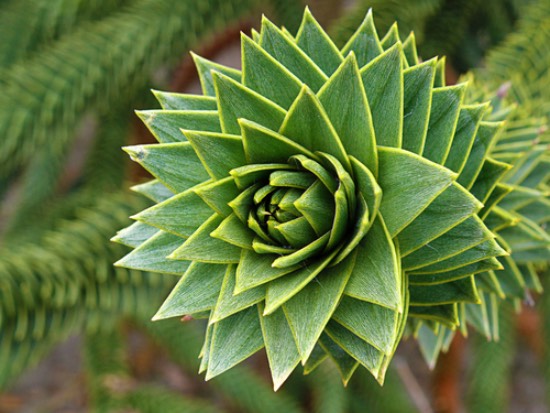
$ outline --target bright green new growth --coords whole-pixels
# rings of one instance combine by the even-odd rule
[[[413,36],[402,42],[394,28],[380,41],[370,13],[345,46],[339,51],[307,9],[295,38],[264,18],[260,33],[242,37],[242,72],[194,56],[205,96],[154,92],[163,109],[139,113],[160,144],[129,147],[125,150],[157,179],[134,188],[159,203],[133,217],[137,222],[117,235],[114,240],[136,249],[116,264],[130,268],[183,276],[156,315],[155,319],[187,315],[209,319],[200,367],[209,379],[227,370],[265,346],[276,390],[301,362],[307,375],[329,356],[338,366],[345,384],[360,364],[382,382],[397,345],[407,330],[418,337],[425,355],[431,361],[459,327],[465,330],[466,321],[476,324],[478,310],[487,314],[488,303],[504,296],[485,292],[487,285],[496,285],[516,265],[505,236],[496,233],[516,222],[501,212],[518,198],[501,181],[515,170],[490,156],[503,123],[489,119],[489,104],[465,103],[466,85],[445,86],[444,60],[418,61]],[[522,284],[515,293],[518,297],[529,285]]]

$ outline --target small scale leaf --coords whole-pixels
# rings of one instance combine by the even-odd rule
[[[285,109],[288,109],[299,93],[303,83],[296,76],[249,38],[241,33],[242,54],[243,64],[243,84],[247,87],[257,92]]]
[[[142,244],[158,232],[158,229],[140,222],[136,222],[124,229],[117,232],[117,235],[110,239],[112,241],[132,248],[136,248]]]
[[[195,95],[191,94],[175,93],[153,90],[153,93],[161,105],[164,110],[204,110],[217,111],[217,103],[215,98],[210,96]]]
[[[301,24],[296,36],[296,43],[329,77],[338,67],[343,59],[339,51],[330,38],[315,19],[306,7]]]
[[[296,295],[284,304],[283,308],[294,336],[303,364],[307,361],[315,345],[337,306],[347,282],[354,268],[356,254],[352,254],[338,265],[324,270],[318,275],[315,282],[311,282]]]
[[[388,146],[400,148],[402,144],[403,122],[403,97],[404,93],[401,44],[397,44],[386,51],[360,70],[372,116],[376,139],[378,145]]]
[[[444,164],[451,148],[459,117],[460,109],[466,89],[465,84],[462,84],[443,88],[437,88],[433,90],[429,124],[422,156],[438,164]]]
[[[205,380],[209,380],[218,375],[224,372],[261,349],[264,345],[257,309],[252,307],[224,319],[214,325],[211,347],[210,347],[208,367]]]
[[[168,260],[167,257],[183,244],[184,239],[174,235],[159,230],[157,233],[127,255],[113,265],[137,270],[148,271],[181,275],[188,269],[189,262]]]
[[[410,305],[433,305],[450,304],[458,302],[480,303],[480,299],[475,284],[473,276],[466,278],[441,284],[427,286],[419,285],[410,285]]]
[[[434,82],[436,59],[431,60],[409,68],[404,71],[404,103],[403,136],[403,148],[420,155],[424,149],[428,127],[432,102],[432,97],[431,88]]]
[[[240,258],[241,249],[235,246],[210,236],[210,233],[214,231],[221,223],[223,218],[217,214],[214,214],[200,226],[195,233],[188,238],[182,245],[170,254],[169,258],[179,260],[190,260],[209,263],[221,263],[225,264],[238,263]]]
[[[481,122],[474,142],[466,163],[457,181],[466,188],[470,189],[479,173],[483,165],[483,162],[493,146],[496,137],[503,125],[503,123],[488,122]]]
[[[221,290],[217,301],[210,317],[209,324],[213,324],[219,322],[219,321],[243,310],[263,300],[265,296],[265,287],[261,286],[236,294],[234,293],[235,289],[236,266],[232,265],[227,267],[227,269],[221,285]]]
[[[284,66],[304,83],[310,87],[313,91],[317,91],[325,82],[327,77],[319,67],[290,39],[279,29],[272,23],[264,17],[262,24],[261,39],[260,44],[262,48]]]
[[[445,166],[455,172],[460,173],[462,170],[467,160],[476,136],[483,115],[487,112],[488,106],[486,103],[481,105],[461,106],[455,135],[447,158],[445,162]]]
[[[192,145],[204,168],[213,179],[220,179],[227,176],[230,170],[239,166],[245,164],[245,159],[242,139],[238,136],[234,135],[182,130],[182,131]]]
[[[286,137],[253,122],[242,119],[239,123],[241,127],[242,135],[242,140],[247,161],[252,164],[271,163],[282,163],[287,162],[290,157],[298,154],[302,154],[308,157],[317,158],[307,149]]]
[[[259,316],[267,354],[275,391],[279,389],[280,387],[300,362],[300,357],[291,331],[282,309],[280,309],[271,314],[266,316],[262,315],[264,310],[263,305],[258,305]]]
[[[398,237],[401,256],[405,257],[412,252],[420,248],[457,225],[481,209],[482,204],[466,190],[457,183],[453,183],[434,200],[409,226],[399,233]]]
[[[347,56],[352,51],[356,54],[359,66],[362,67],[368,64],[372,60],[381,54],[382,54],[383,50],[374,24],[372,10],[370,8],[362,23],[346,44],[342,49],[342,55]]]
[[[264,314],[269,315],[299,292],[312,280],[329,264],[335,253],[332,253],[325,257],[320,258],[297,270],[285,276],[284,279],[277,279],[268,285],[266,295],[266,306]]]
[[[193,262],[171,292],[153,318],[153,320],[159,320],[177,316],[181,316],[209,310],[214,307],[218,298],[224,277],[224,275],[227,271],[227,265],[221,265]]]
[[[151,132],[160,143],[169,143],[182,142],[186,140],[185,136],[181,133],[180,128],[184,125],[187,130],[192,130],[212,132],[221,132],[220,120],[217,111],[189,110],[173,110],[169,111],[163,110],[149,110],[145,111],[140,111],[136,112]]]
[[[389,309],[378,305],[344,296],[332,318],[356,335],[385,354],[391,354],[396,341],[401,338],[397,336],[398,318],[398,313],[394,310]]]
[[[238,119],[242,118],[250,120],[258,123],[273,130],[278,130],[284,118],[286,113],[284,109],[259,94],[230,78],[216,72],[213,75],[218,103],[221,126],[224,133],[239,134],[240,130]]]
[[[378,164],[376,146],[376,142],[370,109],[355,56],[352,52],[318,93],[318,97],[336,133],[339,137],[347,154],[354,156],[368,168],[376,177],[378,170]]]
[[[400,311],[402,310],[401,283],[401,276],[394,244],[379,214],[367,234],[357,247],[357,257],[355,267],[346,288],[345,293],[352,297]]]
[[[212,71],[215,71],[231,78],[237,81],[241,81],[241,72],[233,68],[227,67],[208,60],[193,53],[191,54],[198,72],[202,88],[204,95],[215,97],[216,95]]]
[[[242,249],[240,261],[237,268],[235,293],[239,293],[263,284],[283,276],[297,270],[299,266],[280,268],[276,268],[271,265],[276,256],[258,254],[252,251]]]
[[[212,209],[198,196],[191,189],[174,196],[163,202],[157,204],[137,214],[133,218],[141,222],[185,238],[193,234],[202,223],[212,215]]]
[[[131,189],[132,190],[143,195],[152,200],[156,202],[161,202],[166,200],[174,195],[174,193],[159,181],[155,179],[144,183],[132,186]]]
[[[379,373],[383,358],[383,354],[375,348],[370,345],[351,332],[332,320],[327,327],[326,331],[328,336],[344,351],[360,363],[372,374],[376,377]]]
[[[335,363],[341,375],[344,385],[347,385],[353,374],[359,365],[357,361],[347,353],[329,336],[326,333],[321,336],[320,341],[321,346],[329,356]]]
[[[304,86],[293,104],[290,108],[279,131],[283,135],[313,152],[317,151],[329,153],[335,156],[349,171],[349,160],[342,143],[317,97],[309,88]]]
[[[189,188],[210,179],[189,142],[180,142],[182,143],[143,145],[137,145],[122,148],[131,156],[133,160],[139,163],[147,170],[170,189],[176,192],[182,192]]]
[[[391,235],[395,236],[414,220],[418,215],[432,203],[434,199],[448,187],[457,176],[447,169],[412,153],[398,149],[379,147],[380,175],[378,182],[382,189],[383,195],[380,211]]]

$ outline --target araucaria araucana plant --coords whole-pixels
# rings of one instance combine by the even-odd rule
[[[208,320],[201,367],[209,380],[265,347],[276,389],[301,362],[307,374],[329,356],[336,363],[346,383],[360,364],[382,382],[397,346],[406,331],[415,334],[423,325],[435,332],[452,331],[466,322],[465,304],[481,305],[477,275],[504,267],[497,258],[510,254],[484,220],[505,194],[498,185],[510,167],[489,157],[503,123],[485,120],[490,104],[464,104],[467,83],[445,86],[444,59],[418,60],[413,34],[401,42],[395,25],[380,41],[370,13],[344,47],[339,50],[307,10],[296,36],[264,19],[260,31],[242,37],[242,71],[219,65],[194,55],[204,96],[155,92],[163,109],[139,113],[160,144],[126,147],[126,151],[157,179],[134,188],[159,203],[133,217],[138,221],[113,238],[135,249],[116,265],[183,276],[156,315],[155,319],[187,315]]]

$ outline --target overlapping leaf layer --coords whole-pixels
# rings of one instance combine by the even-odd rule
[[[418,61],[413,34],[402,42],[395,26],[380,40],[370,13],[345,46],[339,50],[307,10],[296,36],[264,19],[260,31],[242,37],[242,70],[231,69],[195,56],[204,96],[154,92],[163,108],[139,113],[160,144],[128,147],[127,152],[156,178],[135,188],[158,203],[133,217],[137,222],[114,237],[135,250],[116,264],[129,268],[183,275],[157,314],[156,319],[187,315],[208,319],[201,369],[208,379],[222,373],[265,346],[276,389],[301,362],[307,374],[328,357],[335,361],[346,383],[360,364],[381,381],[407,326],[417,334],[424,327],[432,334],[423,341],[452,336],[452,331],[466,322],[467,314],[486,308],[485,286],[496,284],[519,257],[511,254],[503,225],[511,223],[507,206],[522,192],[508,190],[517,169],[491,155],[504,123],[490,118],[490,104],[465,102],[467,83],[446,87],[443,60]]]

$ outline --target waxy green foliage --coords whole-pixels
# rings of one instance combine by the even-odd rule
[[[359,365],[369,370],[381,383],[400,340],[407,329],[417,334],[425,349],[450,338],[454,330],[466,323],[470,308],[485,308],[486,297],[480,286],[506,271],[506,264],[514,262],[504,238],[497,235],[499,202],[509,201],[507,186],[499,184],[512,167],[490,156],[504,123],[488,119],[489,104],[465,102],[467,84],[445,86],[444,59],[418,60],[413,35],[402,42],[395,27],[380,40],[370,12],[342,50],[336,47],[307,9],[296,37],[264,18],[260,31],[242,37],[242,70],[225,67],[194,55],[203,89],[204,96],[154,92],[163,108],[138,113],[160,143],[124,149],[156,178],[135,188],[158,203],[133,217],[137,222],[113,238],[135,249],[116,265],[183,276],[159,310],[154,319],[187,315],[208,319],[201,368],[209,379],[223,372],[265,347],[276,390],[301,362],[307,374],[328,357],[336,363],[346,384]],[[433,336],[419,334],[426,328]]]
[[[548,224],[550,220],[550,136],[547,131],[547,119],[533,116],[541,110],[530,107],[530,102],[518,102],[516,95],[522,88],[522,83],[509,83],[500,84],[480,70],[478,75],[485,80],[483,84],[469,73],[466,79],[474,85],[469,90],[467,101],[490,100],[493,110],[485,115],[485,121],[506,121],[504,128],[491,151],[491,156],[484,165],[480,177],[473,191],[486,205],[481,215],[488,226],[512,255],[498,258],[502,271],[480,269],[474,279],[482,300],[482,305],[462,304],[458,314],[462,317],[461,330],[466,334],[466,324],[470,325],[490,340],[499,341],[499,316],[501,305],[511,305],[520,310],[522,302],[532,303],[531,291],[542,293],[542,286],[538,274],[548,267],[550,260],[550,237]],[[423,354],[432,366],[441,351],[446,351],[455,333],[445,328],[427,328],[416,321],[413,330],[417,337]],[[510,165],[501,180],[497,182],[494,176],[500,169],[504,169],[504,162]],[[494,185],[493,193],[482,200],[480,190]]]

